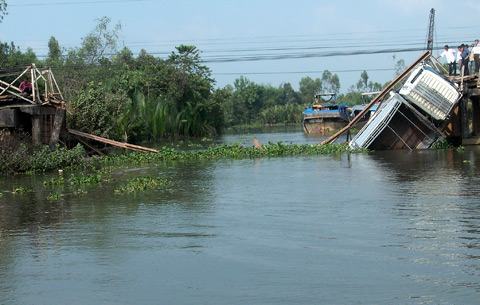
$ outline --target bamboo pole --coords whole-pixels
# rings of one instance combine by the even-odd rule
[[[460,87],[459,91],[463,93],[464,85],[464,78],[465,66],[462,65],[461,69],[460,78]]]
[[[12,84],[10,84],[4,81],[0,80],[0,83],[8,87],[9,85],[11,89],[12,88],[19,92],[21,92],[21,90],[17,87]],[[7,90],[10,88],[6,88]]]
[[[53,84],[52,76],[51,71],[52,70],[48,69],[48,82],[52,92],[53,95],[55,92]]]
[[[131,144],[123,142],[120,142],[109,139],[94,135],[75,130],[69,129],[68,128],[68,132],[74,135],[82,137],[99,142],[117,147],[136,151],[143,152],[149,152],[158,153],[159,151],[155,149],[145,147]]]
[[[65,118],[66,112],[65,110],[60,108],[56,108],[54,119],[53,126],[50,138],[50,144],[57,144],[59,140],[62,128]]]
[[[408,76],[411,71],[419,64],[427,59],[431,56],[431,51],[426,51],[410,66],[403,72],[399,75],[389,84],[384,88],[378,96],[374,99],[354,118],[343,128],[339,131],[326,140],[321,143],[321,145],[328,144],[333,142],[340,136],[353,127],[370,109],[374,104],[380,102],[398,83]]]
[[[26,98],[17,93],[10,90],[5,91],[15,96],[32,104],[36,104],[31,100]],[[9,84],[3,81],[1,79],[0,82],[2,84],[8,85]],[[10,86],[19,91],[20,91],[19,89],[13,86]]]
[[[89,144],[85,141],[80,138],[82,137],[77,136],[78,141],[82,142],[81,143],[97,153],[99,155],[103,155],[105,154],[98,149]]]
[[[39,87],[38,81],[39,77],[37,77],[37,70],[34,64],[34,68],[35,82],[34,88],[36,91],[36,95],[38,99],[38,103],[40,103],[42,102],[41,97],[41,93]]]
[[[27,73],[29,68],[26,69],[12,82],[4,89],[0,93],[0,95],[3,95],[9,88],[13,86],[13,84],[17,81],[26,73]]]
[[[59,94],[62,99],[63,101],[64,99],[64,98],[60,89],[57,82],[55,77],[52,71],[50,69],[50,72],[54,82]]]
[[[32,93],[32,97],[34,102],[36,102],[35,84],[34,72],[35,71],[31,68],[30,70],[31,74]],[[32,65],[33,67],[33,64]]]

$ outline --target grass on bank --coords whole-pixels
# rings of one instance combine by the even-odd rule
[[[144,153],[132,152],[112,154],[107,156],[87,158],[84,148],[80,145],[70,150],[58,147],[53,150],[46,146],[30,152],[23,146],[14,151],[8,151],[0,150],[0,171],[5,175],[19,173],[42,173],[65,169],[75,173],[75,177],[69,179],[69,183],[80,185],[101,180],[102,176],[97,173],[78,176],[76,173],[83,169],[104,168],[111,166],[130,166],[156,163],[166,161],[195,161],[229,159],[273,158],[273,157],[296,156],[321,155],[337,154],[348,152],[359,152],[351,150],[346,144],[333,144],[321,145],[269,143],[260,148],[246,147],[238,144],[230,145],[217,145],[204,149],[184,151],[168,147],[161,148],[158,153]],[[47,183],[54,184],[63,182],[56,180]]]
[[[180,162],[190,162],[211,160],[267,158],[292,156],[329,155],[347,152],[361,152],[349,149],[347,145],[334,144],[324,145],[306,145],[274,143],[268,143],[261,148],[245,147],[238,144],[232,145],[216,145],[205,149],[191,150],[180,150],[169,147],[161,148],[158,153],[140,153],[134,152],[120,153],[99,157],[86,157],[86,153],[83,147],[79,145],[69,150],[58,147],[53,150],[47,147],[42,147],[34,151],[28,151],[23,147],[16,152],[0,150],[0,169],[4,175],[20,173],[29,173],[34,174],[59,171],[58,176],[47,178],[43,183],[44,187],[49,193],[47,200],[54,202],[61,200],[67,194],[78,196],[88,193],[89,187],[95,187],[103,183],[108,183],[113,180],[112,175],[113,169],[125,166],[137,166],[151,164],[156,164],[167,161]],[[165,189],[172,184],[169,179],[154,177],[137,177],[130,180],[114,189],[114,194],[132,194],[157,189]],[[30,190],[18,187],[11,192],[18,195],[24,194]]]
[[[347,145],[341,144],[314,145],[302,144],[294,144],[268,143],[261,148],[247,147],[238,144],[230,145],[218,145],[210,147],[206,149],[193,151],[180,151],[173,148],[161,148],[159,152],[150,154],[132,152],[123,154],[111,155],[95,160],[99,165],[104,166],[139,165],[154,163],[165,161],[199,161],[229,159],[243,159],[268,158],[294,156],[330,155],[348,152],[364,152],[364,150],[351,150]]]

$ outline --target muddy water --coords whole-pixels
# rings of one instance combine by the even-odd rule
[[[477,304],[480,299],[480,151],[468,149],[463,152],[449,151],[375,153],[367,155],[351,155],[212,162],[199,164],[161,165],[154,167],[123,170],[116,173],[116,181],[140,175],[156,175],[173,179],[175,185],[167,191],[154,191],[138,195],[113,195],[113,185],[104,185],[79,196],[68,194],[58,202],[47,202],[42,177],[19,177],[0,181],[0,190],[8,191],[19,185],[27,185],[33,192],[14,195],[6,192],[0,199],[0,304],[256,304]]]
[[[234,144],[238,143],[244,145],[252,145],[253,138],[257,138],[261,143],[265,144],[269,142],[275,143],[282,142],[286,144],[318,144],[327,138],[327,136],[317,135],[308,135],[304,134],[302,127],[287,126],[285,127],[278,127],[267,129],[254,130],[238,134],[226,134],[217,139],[217,142],[229,144]],[[345,141],[345,137],[339,139],[340,143]]]

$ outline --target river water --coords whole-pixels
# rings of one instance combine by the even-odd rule
[[[156,175],[173,179],[175,185],[169,189],[134,195],[114,196],[110,184],[98,187],[81,196],[67,195],[58,202],[47,201],[42,177],[15,177],[0,181],[0,190],[9,190],[19,185],[27,185],[33,192],[15,195],[6,193],[0,198],[0,305],[111,304],[480,304],[480,150],[468,147],[465,151],[381,152],[368,154],[225,161],[184,164],[162,164],[153,167],[124,169],[115,174],[117,180],[143,175]],[[302,133],[258,135],[262,139],[283,137],[285,142],[301,142]],[[224,141],[237,142],[240,137],[231,136]]]

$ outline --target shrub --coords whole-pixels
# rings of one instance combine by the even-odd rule
[[[29,149],[25,144],[21,144],[15,150],[10,151],[4,148],[0,149],[0,171],[5,174],[28,172],[44,172],[80,163],[85,156],[85,150],[80,144],[70,150],[65,148],[57,147],[52,150],[47,145],[33,150]]]

